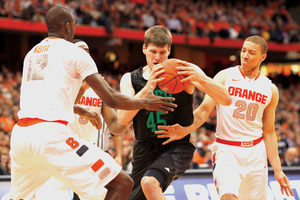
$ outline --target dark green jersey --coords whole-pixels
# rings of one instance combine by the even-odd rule
[[[178,105],[174,110],[174,111],[167,114],[163,113],[159,111],[149,111],[145,109],[141,109],[133,119],[133,123],[135,134],[137,141],[141,141],[145,140],[154,139],[158,136],[154,133],[157,129],[157,125],[172,125],[177,123],[183,126],[190,126],[193,122],[193,95],[187,93],[183,91],[177,94],[173,94],[167,93],[156,87],[153,93],[158,96],[170,97],[174,97],[176,101],[172,102]],[[147,81],[143,78],[142,74],[143,70],[143,67],[141,67],[131,72],[131,79],[132,85],[136,94],[146,85]],[[186,137],[185,140],[190,138]]]

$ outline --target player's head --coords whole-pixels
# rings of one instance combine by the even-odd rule
[[[78,47],[82,48],[84,50],[88,53],[89,53],[89,46],[82,40],[78,39],[74,39],[72,42]]]
[[[241,66],[244,67],[245,67],[250,70],[254,68],[259,68],[260,64],[266,59],[267,53],[267,44],[265,40],[262,37],[258,36],[250,36],[245,40],[242,48],[240,57],[241,61]]]
[[[55,6],[50,9],[47,13],[45,17],[45,19],[49,37],[58,37],[66,39],[68,41],[72,41],[74,37],[75,29],[75,21],[72,13],[66,8],[59,6]]]
[[[168,59],[168,57],[170,53],[172,41],[172,36],[169,30],[165,27],[157,25],[150,28],[145,32],[143,50],[143,52],[146,56],[147,65],[151,68],[155,65],[163,62]]]

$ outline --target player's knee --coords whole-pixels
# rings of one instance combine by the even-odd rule
[[[221,200],[238,200],[238,197],[231,193],[227,193],[223,195],[220,199]]]
[[[131,177],[126,173],[124,174],[123,175],[123,180],[122,184],[125,189],[126,187],[126,190],[130,191],[130,193],[133,187],[134,183]]]
[[[150,176],[146,176],[142,178],[141,182],[141,186],[143,189],[144,190],[150,190],[155,188],[160,187],[160,183],[158,182],[156,178]]]

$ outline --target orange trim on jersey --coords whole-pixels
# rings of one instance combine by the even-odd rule
[[[244,79],[246,78],[246,77],[242,70],[241,69],[240,64],[238,67],[240,72]]]
[[[61,123],[62,124],[67,125],[68,123],[67,121],[61,120],[49,121],[37,118],[24,118],[20,119],[17,123],[18,126],[25,127],[33,125],[38,123],[45,122]]]
[[[58,39],[60,37],[47,37],[44,39]]]
[[[240,65],[238,65],[239,70],[244,79],[246,78],[246,76],[241,69]],[[254,81],[258,79],[261,73],[260,71],[258,74],[254,79]]]
[[[259,138],[252,141],[239,142],[237,141],[230,141],[217,138],[216,137],[216,142],[228,145],[236,146],[245,147],[251,147],[256,145],[262,141],[262,137]]]

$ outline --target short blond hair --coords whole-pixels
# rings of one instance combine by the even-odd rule
[[[160,25],[156,25],[148,29],[145,33],[144,39],[144,43],[146,47],[147,48],[149,44],[153,44],[157,46],[163,46],[168,45],[168,47],[171,47],[172,41],[172,35],[170,31],[165,27]]]

